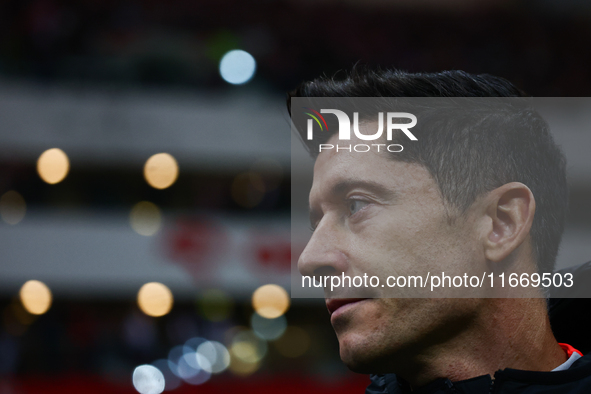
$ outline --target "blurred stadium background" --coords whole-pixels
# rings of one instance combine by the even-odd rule
[[[301,245],[290,245],[290,137],[284,94],[303,80],[349,68],[356,62],[415,71],[454,69],[503,76],[534,96],[588,96],[591,91],[591,4],[581,1],[402,0],[342,1],[212,1],[4,0],[0,6],[0,393],[150,393],[154,392],[247,393],[362,393],[369,377],[348,372],[338,359],[338,347],[322,300],[289,300],[290,264]],[[589,101],[580,100],[582,108],[560,107],[548,119],[568,156],[572,192],[570,217],[559,265],[575,265],[590,259],[591,179]]]

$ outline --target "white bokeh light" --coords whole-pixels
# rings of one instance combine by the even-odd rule
[[[163,392],[165,387],[165,380],[161,371],[157,368],[151,365],[141,365],[136,367],[133,373],[132,381],[135,388],[140,394],[159,394]]]
[[[226,82],[233,84],[243,84],[249,81],[254,76],[256,69],[256,62],[252,55],[245,51],[241,50],[231,50],[224,55],[220,61],[219,70],[222,77]]]
[[[207,341],[202,338],[193,338],[184,345],[175,347],[169,352],[168,365],[172,373],[186,382],[193,385],[197,385],[207,382],[211,376],[212,366],[210,361],[202,355],[195,352],[194,347],[199,345],[200,341]]]
[[[210,369],[209,372],[214,373],[220,373],[227,369],[230,363],[230,355],[226,347],[222,344],[218,342],[214,341],[208,341],[203,343],[199,346],[197,350],[197,354],[199,354],[209,361],[210,365]]]

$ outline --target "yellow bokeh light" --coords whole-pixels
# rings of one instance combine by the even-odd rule
[[[44,283],[37,280],[28,280],[21,288],[19,294],[22,303],[25,309],[31,314],[40,315],[45,313],[50,308],[52,301],[52,294],[49,288]]]
[[[7,192],[0,197],[0,215],[5,222],[9,224],[14,225],[20,222],[24,218],[26,211],[26,204],[24,198],[17,192],[12,190]]]
[[[241,330],[233,337],[231,346],[230,347],[230,353],[245,362],[250,363],[254,363],[259,361],[267,354],[267,345],[265,341],[260,338],[251,330]]]
[[[162,220],[162,215],[160,209],[153,203],[147,201],[143,201],[136,204],[132,209],[130,215],[130,224],[134,231],[141,235],[147,236],[151,236],[157,233],[160,228]]]
[[[42,180],[50,184],[55,184],[61,182],[67,175],[69,171],[70,165],[68,157],[65,152],[57,148],[53,148],[48,150],[47,150],[41,154],[37,162],[37,171]]]
[[[243,361],[247,363],[255,363],[259,360],[256,347],[254,343],[244,341],[240,341],[233,344],[231,348],[231,354]]]
[[[306,331],[298,327],[293,326],[289,326],[281,337],[273,343],[279,353],[288,358],[294,358],[302,355],[310,348],[310,338]]]
[[[288,293],[280,286],[273,284],[269,284],[260,287],[253,293],[252,302],[253,307],[258,314],[263,317],[269,319],[274,319],[284,314],[288,309],[290,305],[290,299]]]
[[[257,371],[260,368],[261,362],[259,361],[252,363],[245,362],[237,357],[231,356],[229,368],[230,371],[238,376],[245,377],[250,375]]]
[[[262,360],[267,353],[267,343],[263,340],[255,335],[252,331],[248,330],[243,327],[235,327],[229,330],[226,334],[232,336],[229,352],[231,357],[229,369],[234,373],[241,376],[248,376],[257,370],[260,366]]]
[[[161,283],[155,282],[151,282],[143,285],[138,292],[137,300],[139,308],[147,315],[155,317],[159,317],[168,314],[173,305],[173,297],[172,293],[168,287]]]
[[[179,171],[178,163],[173,156],[167,153],[159,153],[150,157],[146,162],[144,168],[144,177],[149,185],[157,189],[164,189],[169,187],[175,182],[178,177]]]

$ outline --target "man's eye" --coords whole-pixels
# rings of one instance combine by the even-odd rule
[[[356,213],[363,208],[368,205],[368,202],[360,200],[354,199],[352,199],[348,201],[349,207],[349,214],[352,215]]]

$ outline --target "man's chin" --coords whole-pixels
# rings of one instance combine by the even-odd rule
[[[340,357],[344,364],[353,372],[365,374],[375,374],[386,373],[388,368],[385,366],[389,363],[379,354],[379,350],[373,349],[369,346],[359,343],[354,345],[340,343]]]
[[[341,351],[341,359],[346,366],[352,371],[356,373],[365,374],[375,374],[386,373],[385,369],[374,359],[365,355],[352,354],[351,352],[345,352],[345,353]]]

